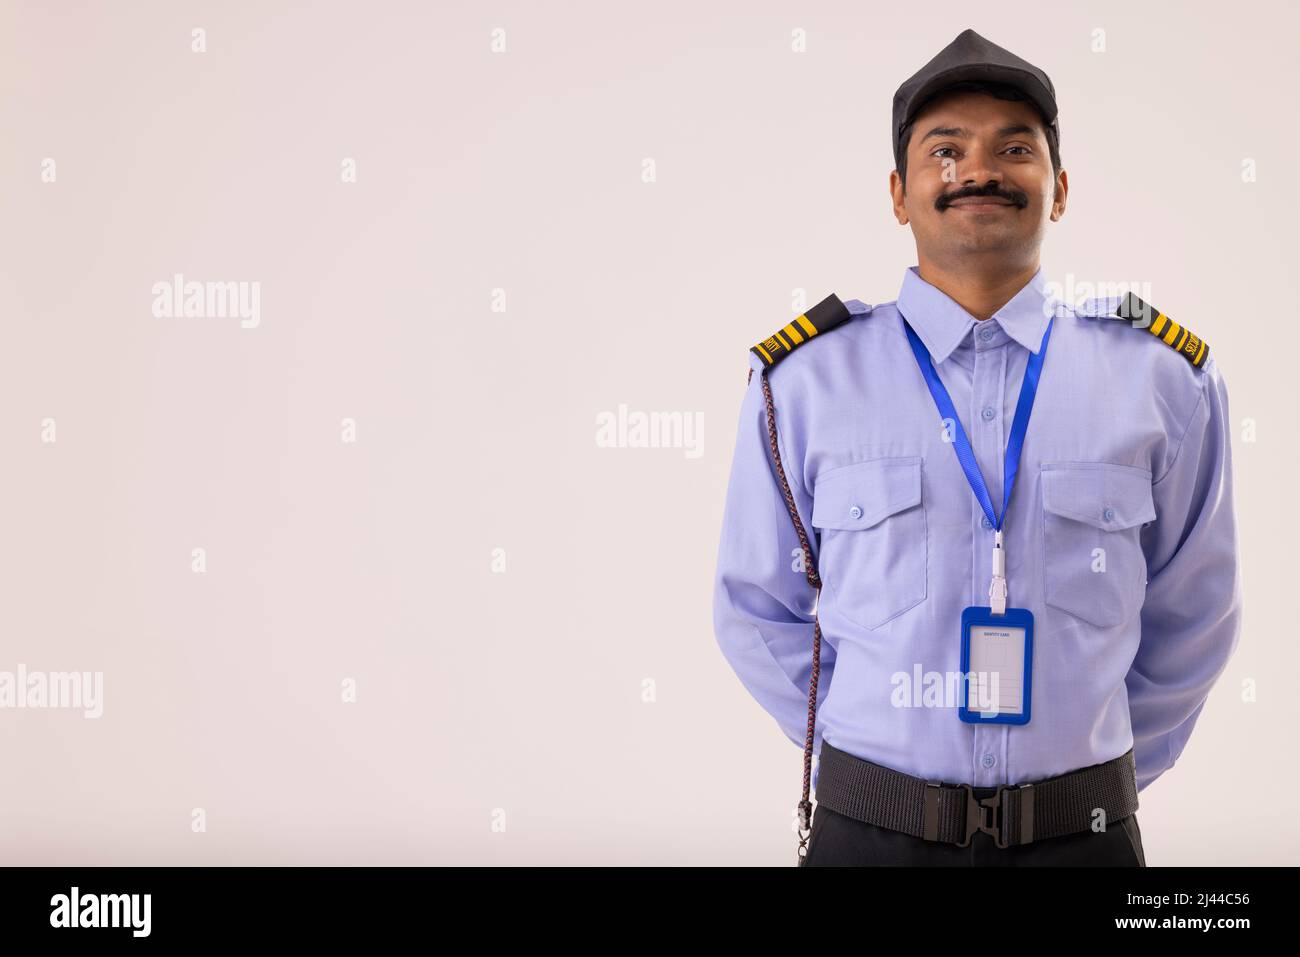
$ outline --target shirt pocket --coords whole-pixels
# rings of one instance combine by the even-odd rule
[[[816,477],[811,524],[820,532],[819,574],[835,598],[836,606],[847,618],[868,629],[876,628],[922,602],[927,596],[927,528],[922,496],[921,457],[880,458],[831,469]]]
[[[1045,603],[1102,628],[1122,624],[1140,611],[1145,595],[1147,566],[1140,539],[1141,527],[1156,518],[1149,470],[1105,463],[1042,463],[1041,470],[1043,502],[1044,590]]]

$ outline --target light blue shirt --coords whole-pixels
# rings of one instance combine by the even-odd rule
[[[1133,748],[1140,790],[1174,765],[1238,640],[1241,610],[1227,392],[1212,353],[1199,369],[1144,329],[1105,316],[1119,300],[1096,300],[1073,308],[1046,294],[1042,270],[990,319],[980,322],[909,266],[897,301],[873,307],[850,300],[851,320],[807,341],[769,370],[782,462],[823,583],[818,607],[822,638],[814,750],[825,739],[841,750],[916,776],[983,787],[1034,781],[1110,760]],[[715,632],[722,651],[747,690],[799,747],[805,746],[815,595],[804,574],[799,543],[772,463],[758,357],[749,354],[753,373],[743,399],[721,533],[714,597]],[[963,423],[993,501],[1001,505],[1004,451],[1029,351],[1038,349],[1049,316],[1056,317],[1004,527],[1009,606],[1029,608],[1034,617],[1031,720],[1025,726],[963,723],[947,691],[960,671],[960,618],[964,606],[989,604],[993,532],[972,492],[906,339],[903,315],[923,341]]]

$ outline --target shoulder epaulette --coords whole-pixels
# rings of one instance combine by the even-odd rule
[[[1184,357],[1196,368],[1203,367],[1209,355],[1209,345],[1189,329],[1180,325],[1130,292],[1124,296],[1087,300],[1077,312],[1081,315],[1129,321],[1135,328],[1144,329]]]
[[[873,307],[858,300],[851,300],[846,304],[833,293],[823,300],[763,340],[751,347],[750,351],[759,357],[765,368],[771,368],[803,343],[842,324],[854,316],[869,313]]]

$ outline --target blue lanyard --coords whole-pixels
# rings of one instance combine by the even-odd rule
[[[905,329],[918,364],[941,416],[954,422],[954,440],[956,454],[970,485],[993,528],[1000,533],[1018,469],[1018,461],[1028,425],[1054,320],[1049,319],[1038,352],[1029,355],[1023,378],[1004,461],[1004,495],[1001,515],[995,515],[989,493],[968,439],[946,388],[938,377],[929,352],[904,318]]]

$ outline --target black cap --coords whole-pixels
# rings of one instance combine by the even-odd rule
[[[899,87],[893,98],[892,133],[895,167],[899,168],[902,132],[928,99],[949,85],[963,81],[1003,82],[1022,91],[1039,110],[1059,141],[1058,112],[1053,84],[1045,72],[967,28],[921,69]]]

